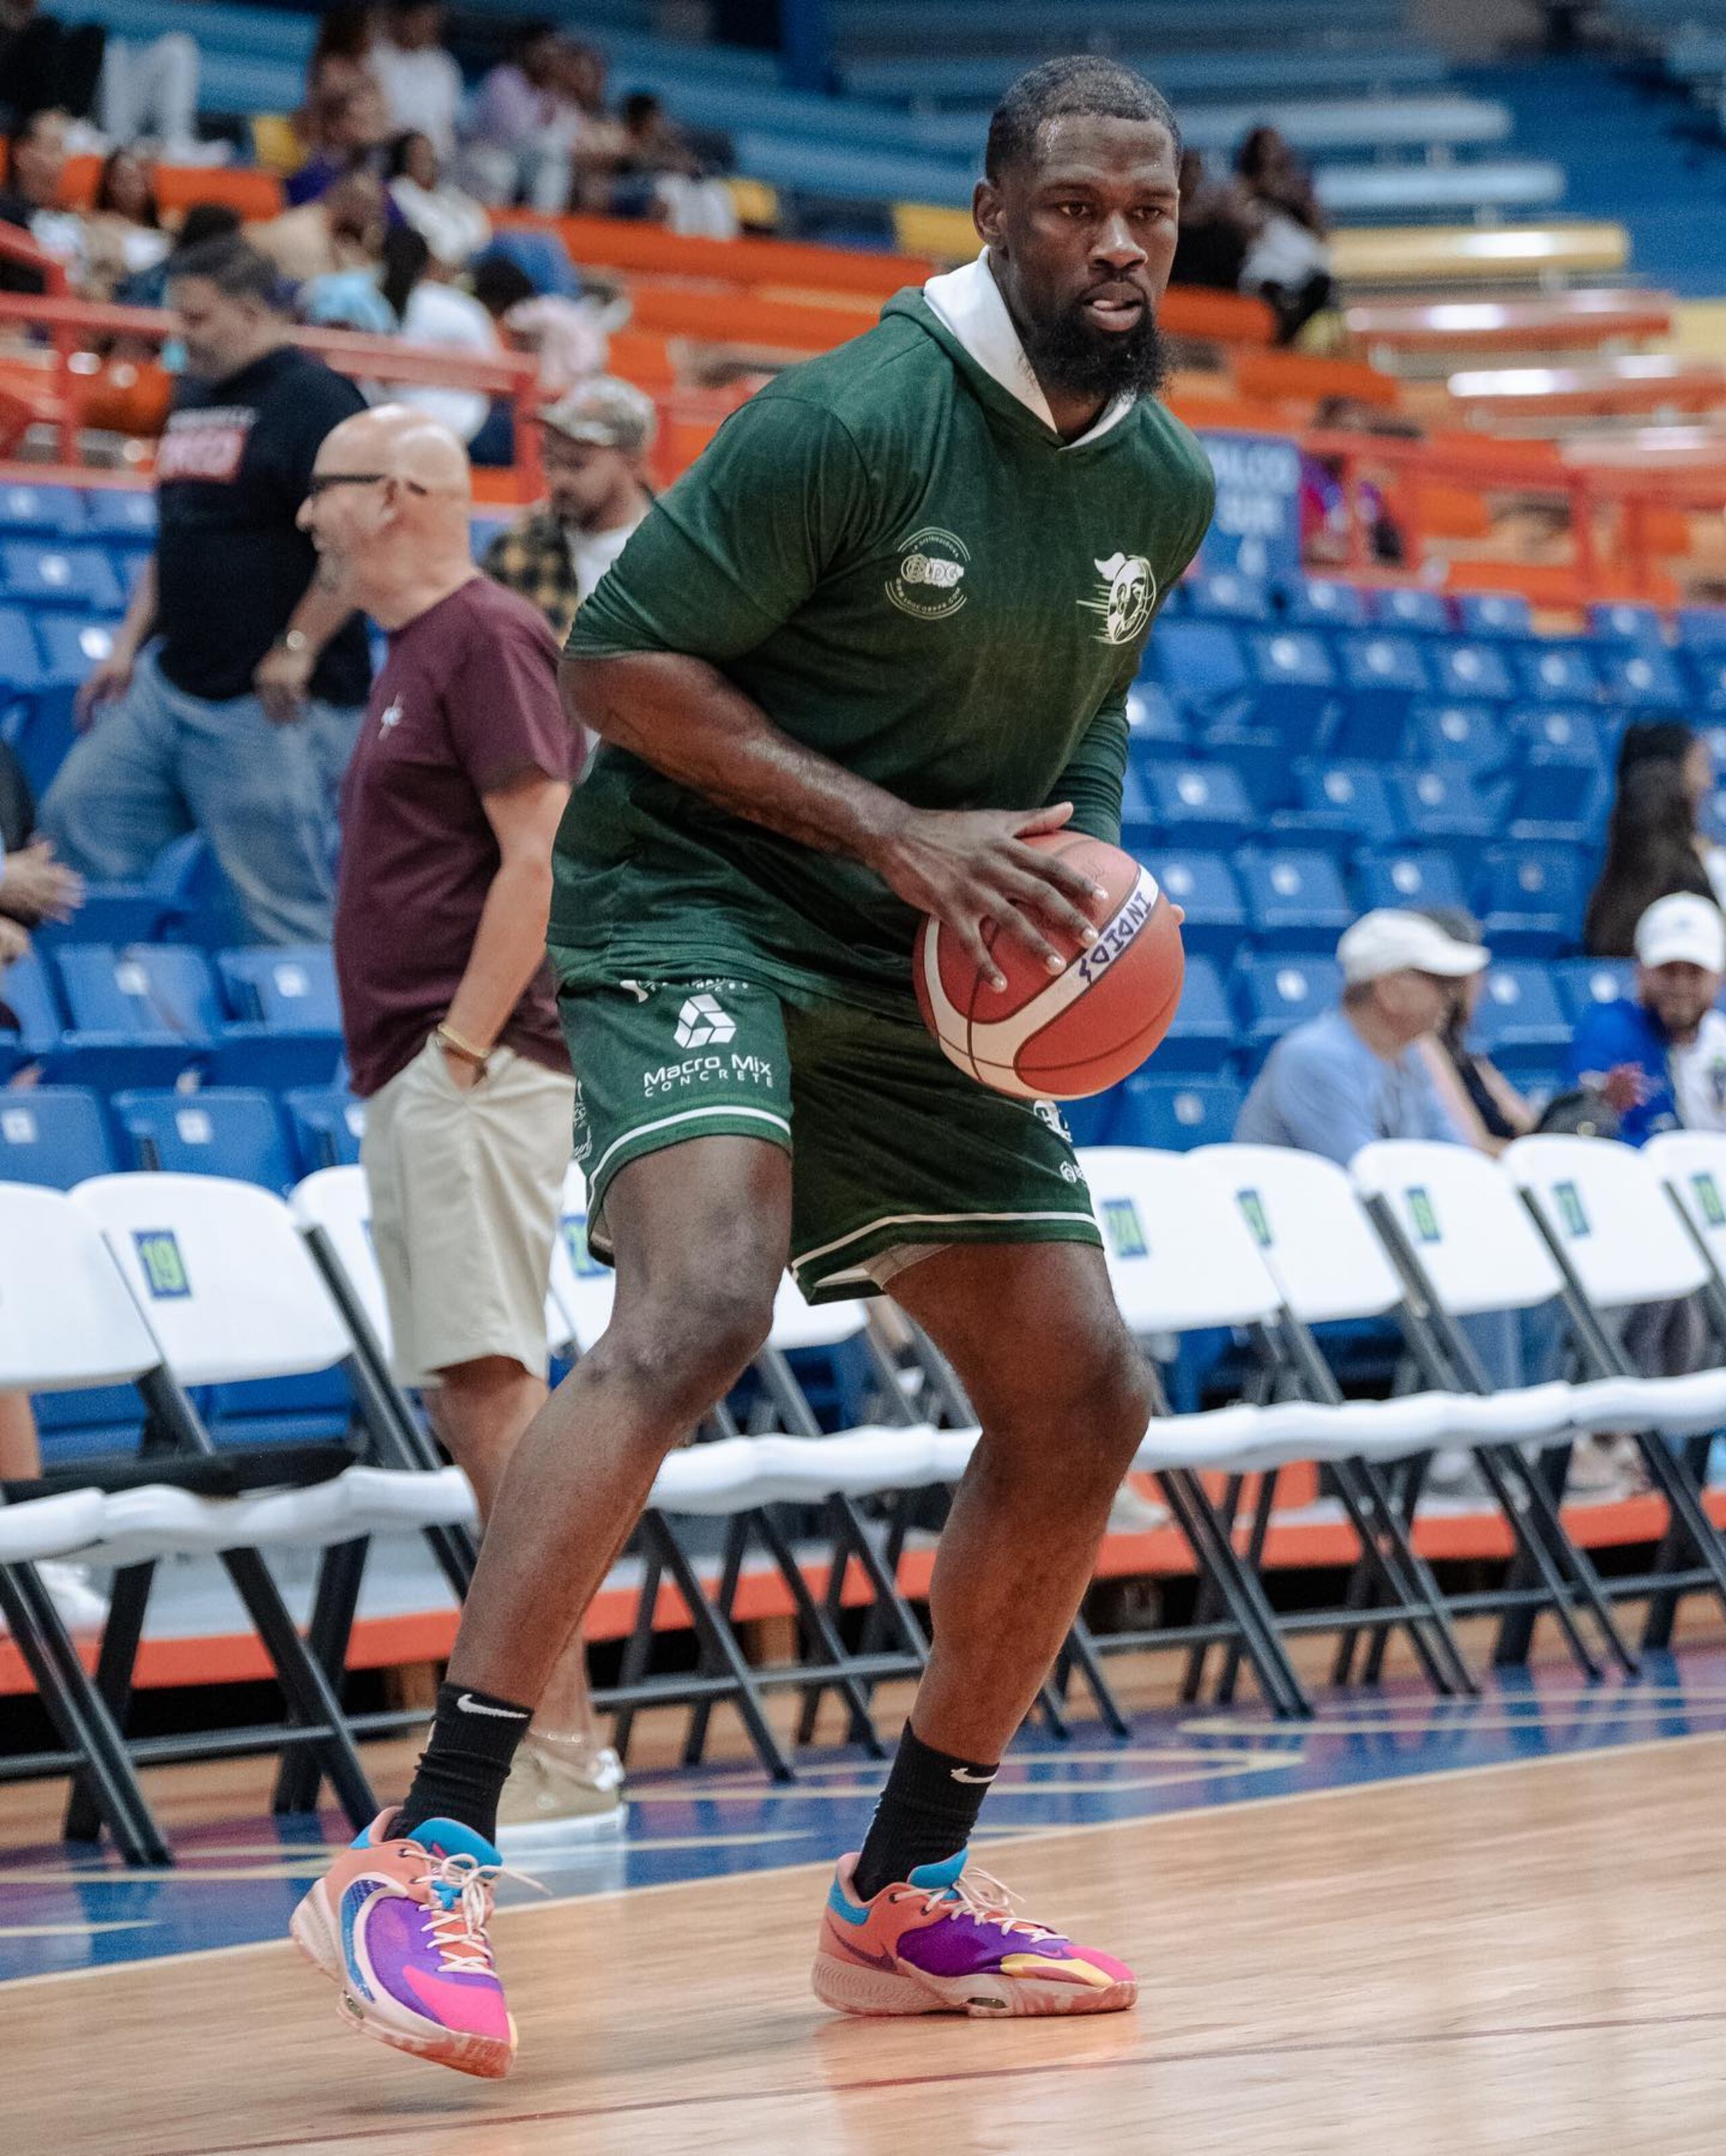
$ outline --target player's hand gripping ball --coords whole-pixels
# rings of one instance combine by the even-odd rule
[[[1027,1099],[1072,1100],[1101,1093],[1136,1070],[1159,1045],[1177,1009],[1185,972],[1179,911],[1148,870],[1119,848],[1065,829],[1025,841],[1038,850],[1059,853],[1102,888],[1104,896],[1080,901],[1098,932],[1089,946],[1063,930],[1044,923],[1045,935],[1067,962],[1058,975],[996,923],[985,924],[983,938],[1007,984],[996,990],[981,973],[952,932],[927,916],[917,936],[914,963],[917,993],[924,1019],[948,1058],[968,1075],[998,1091]]]

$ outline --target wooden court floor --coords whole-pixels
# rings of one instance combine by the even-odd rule
[[[1137,2012],[1085,2022],[842,2021],[824,2015],[805,1988],[824,1872],[811,1867],[506,1912],[496,1933],[523,2043],[516,2073],[503,2084],[473,2082],[388,2052],[338,2025],[331,1992],[284,1943],[7,1985],[0,2000],[0,2053],[8,2062],[5,2146],[37,2156],[211,2156],[235,2150],[480,2156],[795,2150],[802,2156],[1134,2150],[1143,2156],[1459,2156],[1525,2150],[1575,2156],[1718,2156],[1726,2147],[1726,1737],[1708,1735],[1031,1837],[990,1847],[988,1860],[1041,1912],[1137,1963],[1143,1985]]]

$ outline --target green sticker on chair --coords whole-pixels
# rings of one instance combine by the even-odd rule
[[[1255,1189],[1247,1188],[1237,1191],[1237,1203],[1245,1220],[1257,1245],[1262,1249],[1271,1247],[1273,1238],[1267,1214],[1260,1194]]]
[[[580,1214],[571,1214],[562,1216],[562,1229],[572,1269],[578,1277],[590,1278],[601,1276],[607,1270],[593,1254],[588,1243],[587,1215]]]
[[[1410,1216],[1418,1240],[1424,1244],[1436,1244],[1442,1239],[1436,1209],[1427,1190],[1421,1185],[1408,1188],[1405,1194]]]
[[[187,1299],[192,1293],[189,1279],[176,1234],[170,1229],[133,1230],[133,1237],[146,1288],[154,1299]]]
[[[1121,1260],[1141,1259],[1149,1256],[1149,1247],[1135,1201],[1128,1198],[1103,1199],[1101,1209],[1105,1233],[1114,1255]]]
[[[1693,1185],[1703,1219],[1708,1227],[1717,1229],[1726,1226],[1726,1202],[1723,1203],[1713,1173],[1704,1171],[1693,1176]]]
[[[1564,1233],[1572,1239],[1585,1237],[1591,1232],[1591,1224],[1578,1190],[1574,1182],[1567,1180],[1553,1185],[1553,1196]]]

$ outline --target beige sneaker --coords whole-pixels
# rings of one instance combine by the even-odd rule
[[[627,1810],[623,1794],[624,1771],[618,1753],[609,1747],[578,1753],[540,1743],[530,1735],[520,1745],[500,1801],[496,1845],[505,1854],[622,1830]]]

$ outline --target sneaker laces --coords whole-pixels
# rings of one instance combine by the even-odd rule
[[[1051,1928],[1015,1914],[1015,1896],[998,1878],[968,1865],[953,1886],[928,1892],[912,1887],[898,1890],[890,1897],[894,1900],[922,1898],[922,1914],[931,1914],[940,1909],[948,1913],[965,1913],[979,1922],[995,1925],[1008,1933],[1021,1932],[1032,1938],[1057,1937]]]
[[[439,1953],[441,1970],[449,1974],[492,1975],[491,1951],[484,1931],[494,1905],[493,1881],[508,1876],[548,1897],[551,1890],[537,1879],[503,1865],[487,1866],[467,1851],[445,1856],[425,1851],[429,1867],[414,1883],[429,1891],[424,1922],[429,1937]]]

